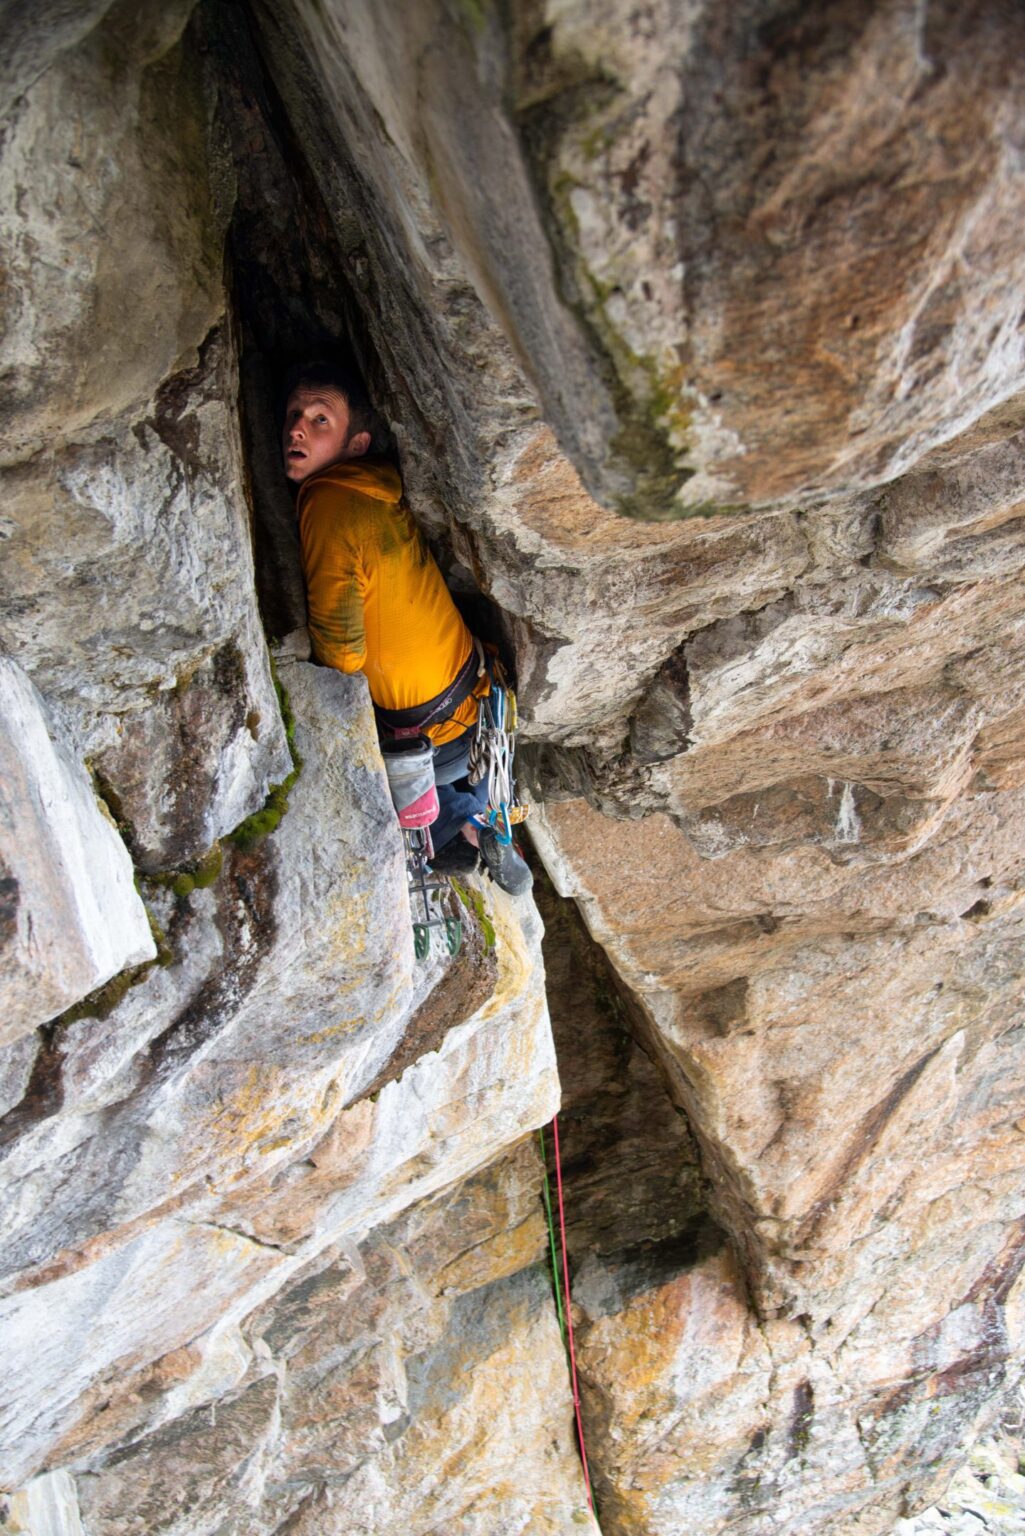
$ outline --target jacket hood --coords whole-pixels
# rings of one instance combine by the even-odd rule
[[[324,467],[308,477],[300,486],[300,495],[317,485],[324,483],[334,484],[350,492],[389,502],[399,501],[402,493],[401,477],[395,467],[383,458],[360,457]]]

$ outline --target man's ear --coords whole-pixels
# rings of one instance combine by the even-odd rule
[[[352,436],[346,446],[346,456],[350,458],[364,456],[368,451],[371,445],[372,438],[370,433],[365,430]]]

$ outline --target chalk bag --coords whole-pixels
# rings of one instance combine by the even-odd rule
[[[427,827],[437,819],[440,810],[435,781],[432,744],[425,734],[385,742],[381,748],[391,794],[403,830],[413,830]]]

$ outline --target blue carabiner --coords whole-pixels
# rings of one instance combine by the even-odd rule
[[[503,801],[498,808],[492,814],[494,818],[493,824],[498,842],[503,846],[508,846],[512,843],[513,837],[507,804]],[[499,818],[501,818],[501,828],[499,824]]]

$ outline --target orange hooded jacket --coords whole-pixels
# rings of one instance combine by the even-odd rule
[[[364,671],[374,703],[387,710],[405,710],[437,696],[451,683],[468,658],[473,640],[405,503],[398,471],[384,460],[359,458],[332,465],[310,476],[300,487],[297,507],[313,652],[319,661],[347,673]],[[427,733],[436,744],[449,741],[477,721],[477,693],[487,691],[486,674],[475,691],[444,720],[427,726]]]

